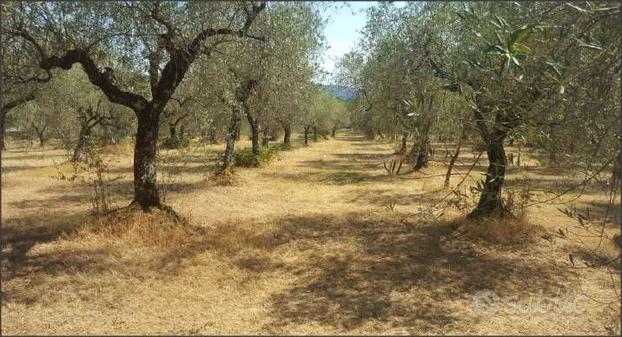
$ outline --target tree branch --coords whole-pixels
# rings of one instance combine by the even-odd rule
[[[52,56],[41,60],[40,67],[47,70],[55,68],[60,68],[66,70],[71,69],[75,63],[81,64],[91,83],[99,87],[111,102],[123,105],[132,109],[137,112],[143,110],[149,103],[145,98],[139,95],[122,90],[113,83],[112,75],[112,71],[109,67],[101,73],[94,61],[90,57],[86,51],[76,49],[66,50],[64,55],[60,57]]]
[[[2,106],[2,112],[3,114],[16,107],[17,106],[27,102],[35,99],[36,97],[34,93],[35,92],[30,92],[27,96],[21,97],[11,101],[5,102]]]

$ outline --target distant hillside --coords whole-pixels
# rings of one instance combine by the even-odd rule
[[[321,88],[325,91],[331,93],[341,100],[348,101],[353,101],[357,97],[359,93],[357,89],[345,86],[337,85],[328,85],[320,84]]]

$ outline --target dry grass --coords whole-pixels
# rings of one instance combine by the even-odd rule
[[[477,240],[482,240],[490,243],[502,245],[511,245],[535,243],[546,233],[545,229],[541,226],[530,223],[526,218],[522,217],[518,218],[510,217],[500,219],[496,218],[487,218],[479,220],[460,219],[456,225],[459,229],[461,233],[465,238]]]
[[[557,210],[560,205],[539,205],[528,209],[529,221],[468,223],[457,210],[447,209],[440,220],[420,216],[421,210],[443,198],[444,165],[435,162],[421,172],[388,177],[381,163],[391,156],[391,144],[365,141],[361,136],[351,134],[283,153],[281,159],[259,169],[236,169],[236,184],[218,184],[212,176],[224,145],[193,146],[188,153],[168,152],[183,157],[184,164],[174,162],[166,168],[177,179],[160,179],[168,190],[167,202],[187,220],[175,222],[165,212],[141,213],[126,209],[105,217],[88,217],[88,193],[80,186],[51,178],[65,153],[50,147],[27,149],[10,147],[3,155],[3,171],[2,334],[479,334],[591,334],[620,333],[615,324],[619,310],[614,291],[620,292],[619,270],[603,263],[617,256],[619,250],[609,240],[598,246],[598,239],[584,236],[601,228],[596,220],[584,228]],[[526,314],[499,313],[483,317],[473,310],[473,296],[488,288],[503,298],[531,299],[559,297],[559,291],[586,294],[590,299],[581,315],[561,314],[557,311]],[[114,149],[114,173],[123,176],[112,188],[119,207],[131,200],[131,152]],[[555,176],[531,162],[525,170],[510,170],[509,185],[524,186],[527,181],[544,189]],[[570,206],[597,214],[606,202],[606,192],[594,187]],[[453,187],[467,170],[473,158],[466,150],[451,181]],[[608,238],[620,232],[609,222],[603,229]],[[485,161],[466,180],[470,184],[481,175]],[[572,253],[574,265],[567,260]]]
[[[107,241],[114,243],[123,242],[133,245],[155,246],[168,248],[181,246],[188,243],[191,238],[199,232],[185,221],[174,219],[167,211],[156,210],[146,213],[132,207],[117,210],[107,215],[92,216],[72,233],[63,237],[63,239],[78,241],[82,240]]]

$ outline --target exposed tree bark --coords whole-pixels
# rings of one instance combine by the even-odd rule
[[[260,150],[259,135],[259,127],[257,119],[253,117],[250,111],[250,107],[245,100],[242,104],[244,110],[251,129],[251,134],[252,150],[253,154],[258,155]]]
[[[430,144],[429,139],[426,135],[420,142],[419,148],[416,157],[416,162],[415,160],[414,170],[418,170],[424,167],[426,167],[429,160],[430,148]]]
[[[291,125],[288,124],[288,125],[283,126],[284,131],[284,135],[283,144],[287,147],[289,148],[291,145],[291,131],[292,133]]]
[[[507,214],[502,196],[502,189],[504,181],[507,161],[503,145],[504,136],[499,135],[492,139],[487,148],[487,152],[489,163],[486,178],[477,207],[474,211],[470,213],[469,217],[483,217],[497,215],[503,215]]]
[[[331,134],[332,138],[335,138],[336,134],[336,129],[338,128],[334,127],[333,127],[331,131]]]
[[[240,112],[238,107],[234,106],[232,110],[231,120],[226,140],[226,147],[223,159],[223,166],[221,169],[221,173],[229,172],[232,170],[234,163],[234,154],[235,148],[236,136],[239,132],[241,121]]]
[[[309,126],[305,126],[304,129],[304,145],[308,145],[308,135],[311,127]]]
[[[520,124],[520,117],[516,114],[509,112],[505,114],[497,111],[492,129],[488,127],[482,113],[487,107],[479,94],[476,98],[476,102],[478,109],[474,110],[475,121],[481,136],[485,140],[489,164],[486,177],[477,207],[468,216],[472,218],[478,218],[494,216],[504,216],[509,214],[504,204],[502,196],[502,191],[507,163],[507,159],[503,144],[508,132]]]
[[[251,124],[252,117],[250,114],[250,108],[247,103],[257,83],[255,80],[250,79],[241,82],[240,85],[236,90],[235,96],[238,104],[230,104],[232,113],[229,130],[226,141],[227,143],[223,160],[223,166],[220,173],[230,172],[234,164],[234,160],[235,142],[240,138],[241,120],[241,115],[240,106],[243,109]],[[223,103],[227,104],[227,100],[222,96],[218,96]]]
[[[317,136],[317,128],[315,127],[313,127],[313,141],[316,142],[318,141]]]
[[[153,207],[161,207],[159,192],[156,182],[156,148],[159,130],[158,125],[159,114],[145,111],[138,115],[138,123],[134,156],[134,186],[135,194],[133,203],[136,203],[146,210]],[[146,109],[153,109],[150,106]]]
[[[429,120],[424,122],[423,126],[419,132],[415,132],[414,134],[419,136],[419,142],[414,144],[411,153],[410,157],[414,159],[415,163],[413,167],[414,170],[418,170],[424,167],[426,167],[429,160],[430,146],[429,136],[429,132],[431,125],[431,121]]]

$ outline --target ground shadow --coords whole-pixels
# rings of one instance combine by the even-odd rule
[[[472,317],[468,310],[472,296],[481,290],[492,290],[501,295],[521,295],[553,292],[564,286],[556,281],[570,276],[570,272],[548,264],[537,263],[528,259],[514,259],[503,255],[485,254],[466,243],[449,240],[454,224],[422,225],[359,214],[350,214],[346,216],[321,215],[284,218],[280,220],[281,231],[293,239],[314,241],[309,245],[310,256],[303,264],[288,266],[300,277],[293,289],[272,296],[272,310],[274,321],[265,328],[269,331],[286,330],[296,325],[315,323],[347,331],[375,322],[421,331],[433,331]],[[333,246],[338,241],[343,249],[328,250],[321,247]],[[459,308],[454,304],[461,301],[465,304]]]

